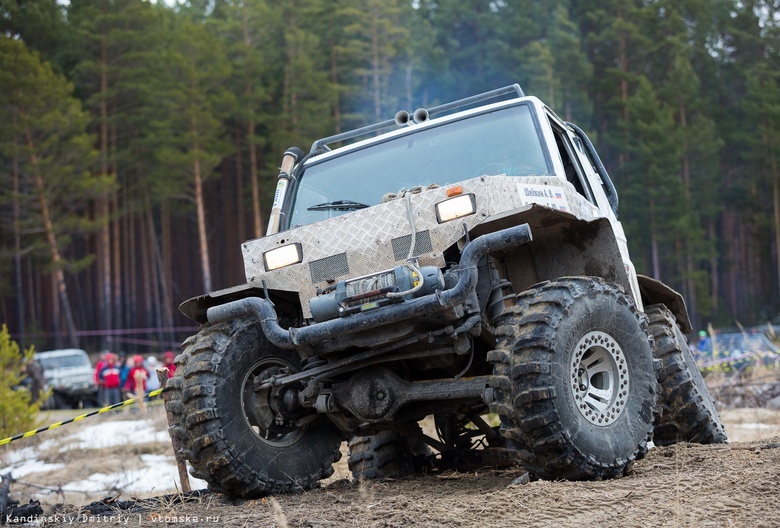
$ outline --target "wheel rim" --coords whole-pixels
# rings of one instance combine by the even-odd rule
[[[606,426],[615,422],[624,411],[629,396],[629,375],[625,357],[621,347],[609,334],[599,331],[591,331],[581,338],[577,344],[570,365],[570,384],[577,407],[582,416],[592,424],[599,426]]]
[[[251,431],[263,442],[276,447],[285,447],[295,443],[302,437],[308,425],[298,426],[277,423],[276,419],[280,414],[277,406],[273,405],[272,399],[277,399],[278,395],[270,389],[255,392],[254,385],[256,378],[266,379],[284,369],[292,373],[297,371],[293,365],[286,361],[276,358],[267,358],[257,362],[244,376],[241,387],[241,408],[244,419]]]

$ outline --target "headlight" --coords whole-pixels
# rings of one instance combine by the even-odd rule
[[[476,212],[476,203],[474,194],[465,194],[437,203],[435,207],[438,222],[442,223],[473,214]]]
[[[268,251],[263,254],[264,263],[266,271],[270,271],[298,263],[302,261],[302,249],[300,243],[293,243]]]

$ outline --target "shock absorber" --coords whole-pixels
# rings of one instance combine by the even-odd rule
[[[491,282],[491,286],[486,308],[486,312],[491,325],[504,312],[504,308],[514,304],[516,296],[512,283],[508,280],[501,277],[494,259],[490,258],[488,264]]]

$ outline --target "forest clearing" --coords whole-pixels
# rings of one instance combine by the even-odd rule
[[[780,526],[780,355],[775,328],[780,322],[780,7],[777,0],[706,2],[471,2],[376,0],[273,2],[266,0],[167,1],[13,0],[0,3],[0,123],[0,256],[0,525],[461,526]]]

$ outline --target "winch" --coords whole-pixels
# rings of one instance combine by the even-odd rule
[[[444,280],[441,271],[435,266],[418,267],[411,262],[378,273],[338,282],[310,300],[310,308],[314,321],[320,322],[374,309],[386,305],[434,293],[438,289],[444,289]]]

